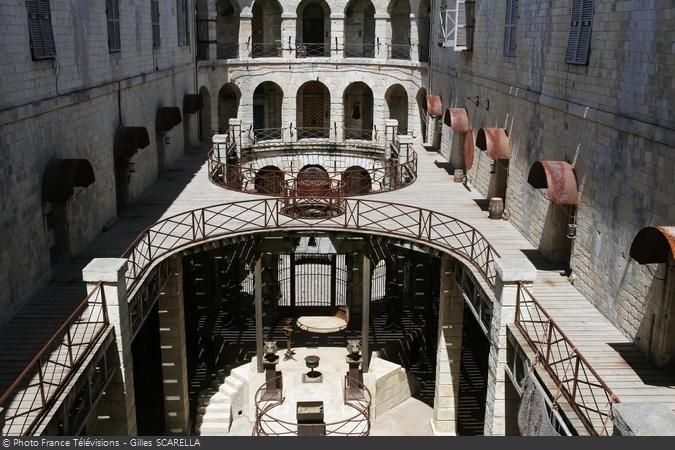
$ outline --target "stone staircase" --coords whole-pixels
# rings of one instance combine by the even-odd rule
[[[227,377],[215,388],[205,390],[200,394],[196,420],[196,431],[203,436],[220,436],[229,435],[232,421],[237,417],[245,413],[247,407],[248,389],[248,365],[231,370],[231,375]]]

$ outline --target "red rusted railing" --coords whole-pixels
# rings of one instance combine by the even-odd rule
[[[355,411],[344,419],[320,425],[304,425],[307,435],[346,436],[368,436],[370,432],[370,409],[372,400],[371,393],[364,384],[357,380],[346,376],[343,391],[343,403]],[[254,396],[256,407],[256,421],[252,432],[252,436],[298,436],[298,423],[294,421],[281,419],[272,415],[273,410],[284,403],[285,398],[281,389],[275,399],[265,400],[267,382],[259,388]],[[276,384],[277,380],[282,380],[282,375],[272,380],[272,384]],[[351,395],[355,390],[359,391],[361,395]]]
[[[465,260],[479,271],[490,287],[494,290],[494,258],[500,256],[480,232],[465,222],[437,212],[412,206],[385,202],[350,199],[343,199],[344,215],[321,218],[291,217],[283,214],[285,198],[266,198],[247,201],[220,204],[180,213],[162,220],[146,228],[126,250],[123,257],[128,259],[127,284],[130,299],[138,284],[153,265],[177,250],[193,246],[205,241],[219,239],[238,234],[272,230],[296,229],[349,230],[380,234],[419,241],[448,251]]]
[[[565,398],[587,430],[592,435],[610,435],[612,427],[611,414],[613,404],[619,402],[618,398],[576,348],[572,342],[525,286],[518,284],[515,323],[547,372],[556,384],[560,394]]]
[[[299,167],[289,171],[271,170],[271,167],[255,168],[251,166],[250,160],[227,163],[213,150],[208,153],[208,172],[210,181],[223,188],[261,195],[280,195],[282,190],[281,181],[290,180],[297,178]],[[408,156],[404,161],[379,159],[382,167],[361,170],[355,167],[338,168],[330,175],[332,179],[338,179],[345,183],[345,196],[354,196],[392,191],[408,186],[416,180],[418,161],[417,154],[411,150]],[[316,156],[318,161],[323,154],[309,154],[301,153],[306,156]],[[348,156],[359,156],[357,152]],[[332,156],[328,153],[324,156]]]
[[[15,380],[5,391],[0,398],[0,406],[3,410],[4,422],[1,434],[5,436],[31,435],[40,421],[49,410],[58,396],[69,382],[93,349],[109,325],[105,302],[103,286],[99,283],[86,297],[62,324]]]

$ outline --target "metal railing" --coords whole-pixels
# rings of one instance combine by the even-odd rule
[[[245,160],[232,160],[228,164],[223,154],[220,159],[214,149],[208,155],[208,167],[209,179],[215,184],[224,188],[255,194],[270,195],[280,195],[282,191],[281,182],[287,179],[294,179],[297,175],[300,166],[283,171],[263,171],[258,167],[254,167],[249,159]],[[330,173],[331,179],[339,179],[345,183],[343,192],[345,196],[353,196],[392,191],[403,188],[411,184],[416,180],[418,161],[416,152],[411,150],[403,160],[393,159],[384,160],[380,157],[381,166],[357,171],[347,171],[348,167],[338,168]],[[304,153],[298,152],[295,156],[315,157],[317,161],[331,154],[318,153]],[[398,147],[392,147],[392,153],[398,153]],[[360,156],[363,154],[354,154]]]
[[[255,58],[272,57],[282,57],[282,46],[281,42],[265,43],[257,43],[255,42],[251,44],[251,57]]]
[[[277,398],[272,400],[265,400],[266,388],[267,384],[263,384],[256,392],[254,399],[256,406],[256,418],[252,436],[298,436],[300,426],[304,428],[302,435],[317,436],[368,436],[370,432],[370,409],[372,401],[371,393],[364,384],[357,380],[346,376],[343,391],[343,400],[344,404],[354,410],[353,415],[341,420],[323,424],[299,425],[296,421],[284,420],[272,415],[274,409],[283,404],[285,400],[281,388]],[[349,391],[349,387],[355,387],[361,395],[348,395],[354,391]],[[274,383],[281,380],[281,375],[270,382]]]
[[[343,135],[345,140],[354,140],[373,141],[373,129],[371,128],[364,129],[360,128],[343,128]]]
[[[295,46],[296,58],[317,57],[329,57],[331,53],[330,42],[324,43],[314,43],[296,42]]]
[[[526,287],[518,283],[515,323],[532,349],[536,353],[537,361],[541,363],[556,385],[559,392],[567,401],[590,435],[610,435],[612,430],[612,405],[620,402],[618,398],[577,349],[572,342]]]
[[[129,297],[133,296],[140,282],[149,270],[157,263],[176,251],[199,244],[205,241],[221,239],[236,234],[273,230],[311,229],[332,230],[347,230],[395,236],[426,243],[450,252],[465,260],[478,270],[493,291],[495,278],[494,259],[500,255],[477,229],[463,221],[434,211],[401,204],[347,198],[343,200],[344,212],[341,216],[317,219],[292,218],[281,213],[285,200],[281,198],[266,198],[239,202],[225,203],[183,212],[164,219],[146,228],[132,243],[122,256],[129,260],[129,269],[126,274]]]
[[[296,140],[309,139],[330,139],[330,127],[296,127]]]
[[[375,43],[345,43],[344,46],[343,54],[345,58],[374,58],[375,52]]]
[[[283,135],[283,128],[264,128],[260,129],[253,129],[253,135],[255,140],[254,142],[266,141],[271,140],[281,140]]]
[[[344,213],[343,182],[336,180],[331,180],[324,171],[325,176],[296,178],[283,182],[283,205],[280,212],[292,218],[326,218],[338,216]]]
[[[410,60],[411,58],[411,44],[393,44],[389,43],[388,46],[389,59]]]
[[[100,282],[73,311],[14,381],[4,392],[0,398],[3,419],[0,423],[2,427],[2,435],[9,436],[31,435],[44,416],[91,352],[109,326],[103,286]]]

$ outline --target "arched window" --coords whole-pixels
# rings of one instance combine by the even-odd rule
[[[392,0],[388,8],[390,16],[391,30],[391,41],[389,45],[389,58],[394,59],[410,60],[410,6],[408,0]]]
[[[220,90],[218,100],[218,125],[219,133],[226,133],[229,128],[229,120],[238,116],[238,110],[240,99],[240,92],[237,86],[232,83],[226,83]]]
[[[240,14],[239,7],[236,0],[218,0],[216,4],[216,11],[217,15],[216,24],[217,58],[220,59],[237,58],[239,46],[239,32]]]
[[[375,8],[370,0],[351,0],[348,4],[345,10],[344,51],[344,57],[365,57],[370,58],[374,57],[375,43]]]
[[[283,97],[283,91],[276,83],[268,81],[260,84],[255,90],[253,94],[253,127],[256,140],[266,140],[281,139],[282,127],[282,118],[281,113]]]
[[[373,122],[373,94],[371,89],[364,82],[356,82],[349,85],[345,90],[343,98],[344,110],[344,139],[372,140]]]
[[[388,108],[389,118],[398,120],[398,134],[408,134],[408,100],[407,93],[401,84],[395,84],[388,89],[385,94],[385,98]]]
[[[296,57],[319,57],[330,56],[331,45],[330,36],[330,9],[324,1],[320,0],[303,0],[299,5],[297,9],[296,50]]]
[[[281,16],[282,8],[276,0],[256,0],[252,9],[252,44],[251,53],[252,57],[280,57],[282,45],[281,40]]]
[[[298,91],[296,98],[297,104],[296,112],[297,116],[297,139],[319,138],[328,139],[330,132],[330,93],[326,86],[320,82],[316,81],[309,81],[301,86]]]

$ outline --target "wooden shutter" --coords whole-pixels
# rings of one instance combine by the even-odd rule
[[[106,0],[106,12],[107,18],[108,38],[109,52],[118,52],[121,48],[120,28],[119,11],[119,0]]]
[[[573,64],[587,65],[589,56],[593,14],[593,0],[572,0],[570,19],[570,28],[565,58],[566,62]]]
[[[39,59],[52,58],[56,56],[56,52],[51,21],[50,7],[49,0],[26,0],[31,46],[31,51],[33,59]]]
[[[469,50],[472,48],[474,21],[474,11],[475,1],[471,0],[457,0],[457,13],[454,51],[462,51]]]
[[[504,56],[515,56],[516,50],[516,27],[518,16],[518,0],[506,0],[506,14],[505,23],[504,46]]]
[[[159,19],[160,17],[159,8],[159,4],[158,0],[151,0],[151,14],[152,30],[152,34],[153,48],[158,48],[161,42],[160,33],[160,23]]]
[[[440,43],[445,47],[455,47],[456,20],[457,16],[456,3],[454,0],[450,0],[451,2],[450,6],[442,5],[441,7],[440,16],[441,30]]]

